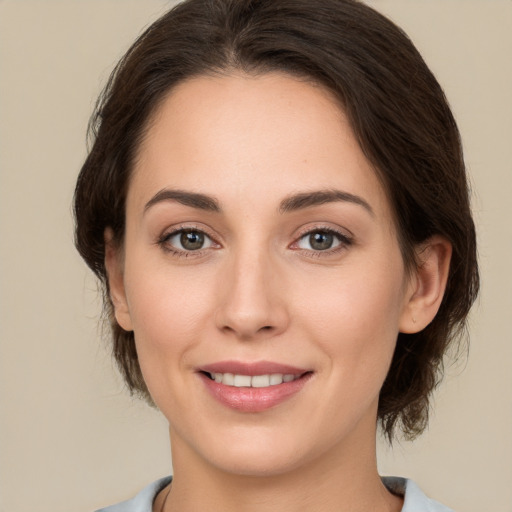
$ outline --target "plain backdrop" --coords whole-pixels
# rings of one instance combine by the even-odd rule
[[[114,64],[137,34],[171,4],[158,0],[0,0],[0,487],[0,512],[85,512],[129,497],[150,481],[171,472],[167,424],[157,412],[129,397],[113,367],[98,324],[99,302],[94,279],[74,250],[71,211],[74,182],[85,155],[85,129],[96,97]],[[414,478],[430,495],[461,512],[512,512],[512,262],[512,0],[375,0],[370,4],[389,16],[407,31],[444,87],[461,129],[473,190],[473,205],[479,233],[482,294],[471,318],[471,340],[468,360],[447,365],[447,376],[437,395],[428,433],[414,443],[396,443],[392,451],[380,442],[380,472]]]

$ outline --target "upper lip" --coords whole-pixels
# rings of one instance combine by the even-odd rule
[[[199,371],[210,373],[228,373],[253,376],[257,375],[278,374],[286,374],[301,375],[311,370],[309,370],[281,363],[267,361],[247,362],[228,360],[205,365],[200,367]]]

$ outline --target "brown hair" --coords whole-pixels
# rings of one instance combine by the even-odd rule
[[[463,332],[467,315],[477,294],[479,285],[474,224],[471,217],[468,187],[458,129],[441,88],[408,37],[390,21],[369,7],[354,0],[186,0],[160,18],[141,35],[115,68],[98,103],[90,124],[93,143],[79,176],[75,193],[76,245],[81,255],[103,284],[105,309],[112,327],[113,353],[130,391],[151,400],[139,367],[133,333],[124,331],[116,322],[109,294],[104,259],[104,230],[112,227],[116,243],[122,243],[125,223],[125,203],[133,159],[151,116],[168,91],[181,81],[196,75],[239,70],[249,73],[280,71],[307,78],[328,88],[339,98],[364,153],[374,166],[392,204],[404,260],[409,269],[415,268],[414,247],[436,233],[451,241],[453,252],[446,292],[437,317],[422,331],[415,334],[399,334],[389,373],[381,391],[378,412],[382,428],[390,440],[398,424],[409,439],[420,433],[427,425],[430,394],[440,380],[443,358],[448,346]]]

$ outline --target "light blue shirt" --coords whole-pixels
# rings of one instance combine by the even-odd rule
[[[389,490],[396,494],[404,496],[404,504],[401,512],[454,512],[451,509],[427,497],[414,482],[408,479],[396,477],[382,477],[383,482]],[[166,477],[150,484],[132,499],[99,510],[96,512],[152,512],[152,504],[157,494],[167,485],[171,482],[172,477]]]

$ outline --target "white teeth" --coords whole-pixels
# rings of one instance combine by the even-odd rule
[[[222,379],[222,383],[226,385],[233,386],[234,384],[234,375],[230,373],[224,373]]]
[[[256,376],[253,376],[251,382],[252,387],[268,387],[270,384],[270,376],[268,375],[260,375]]]
[[[228,373],[210,373],[211,379],[218,383],[221,383],[228,386],[241,387],[250,387],[259,388],[277,385],[284,383],[292,382],[294,380],[299,377],[292,374],[275,374],[257,375],[253,376]]]
[[[251,376],[245,375],[235,375],[234,378],[234,386],[237,387],[250,387],[251,385]]]
[[[282,383],[283,381],[283,375],[281,374],[274,374],[270,375],[270,385],[277,385]]]

